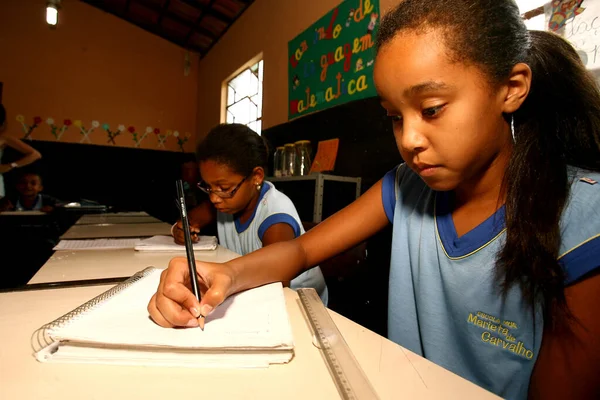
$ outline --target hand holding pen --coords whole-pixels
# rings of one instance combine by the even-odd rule
[[[186,244],[185,243],[185,237],[183,229],[183,221],[179,221],[173,225],[171,229],[171,233],[174,239],[175,243],[182,245]],[[200,238],[200,225],[196,223],[190,223],[190,228],[191,238],[194,243],[198,242]]]
[[[193,245],[185,201],[185,196],[182,181],[178,180],[176,183],[177,191],[177,202],[180,213],[183,231],[190,278],[192,292],[198,301],[201,302],[201,296],[197,276],[194,252],[193,251]],[[205,319],[201,314],[198,318],[199,327],[204,330]]]

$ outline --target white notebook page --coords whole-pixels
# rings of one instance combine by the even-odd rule
[[[244,349],[261,348],[293,348],[293,340],[281,283],[275,283],[240,293],[229,298],[207,318],[204,332],[198,328],[187,328],[177,329],[160,327],[151,320],[147,311],[148,302],[157,289],[161,270],[154,270],[151,274],[100,305],[92,311],[80,316],[66,326],[53,329],[49,335],[56,340],[71,340],[109,344],[163,346],[200,349],[221,348],[240,348]]]
[[[121,239],[102,239],[80,240],[61,240],[52,250],[103,250],[126,249],[130,248],[132,249],[140,242],[140,238],[125,238]]]
[[[157,235],[146,239],[142,239],[138,244],[135,245],[135,251],[162,251],[185,252],[185,246],[175,243],[173,236]],[[199,241],[193,244],[193,249],[196,251],[212,250],[216,249],[218,242],[216,236],[200,236]]]

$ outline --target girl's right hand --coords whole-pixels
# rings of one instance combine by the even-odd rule
[[[181,245],[185,245],[185,237],[182,222],[178,221],[171,230],[172,235],[176,243]],[[199,240],[200,228],[198,224],[192,223],[190,221],[190,230],[192,242],[198,242]]]
[[[187,259],[183,257],[178,257],[171,260],[167,269],[162,272],[158,289],[149,302],[148,308],[151,318],[159,325],[165,327],[194,327],[198,325],[197,318],[201,315],[206,316],[229,296],[234,293],[233,282],[234,284],[235,271],[227,264],[208,263],[196,261],[198,280],[201,292],[201,304],[195,297],[191,290],[189,271]]]

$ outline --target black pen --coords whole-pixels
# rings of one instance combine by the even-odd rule
[[[197,279],[195,259],[193,248],[193,243],[191,238],[189,221],[188,219],[185,201],[185,197],[182,180],[178,180],[176,183],[177,189],[177,202],[182,222],[185,240],[186,253],[188,262],[189,272],[192,290],[193,293],[199,302],[201,301],[201,296]],[[200,329],[204,330],[205,318],[200,314],[198,321]]]

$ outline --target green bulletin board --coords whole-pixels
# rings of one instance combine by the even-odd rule
[[[288,43],[288,79],[289,109],[288,118],[290,119],[347,102],[377,95],[373,82],[373,66],[375,54],[375,36],[378,29],[380,15],[379,0],[345,0],[302,33]]]

